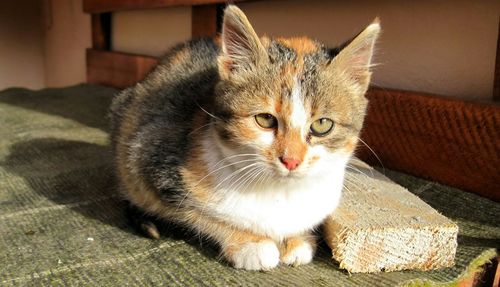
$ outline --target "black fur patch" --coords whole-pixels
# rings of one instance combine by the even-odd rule
[[[166,203],[178,203],[182,198],[185,191],[185,186],[180,174],[180,169],[185,163],[192,144],[189,140],[188,134],[193,129],[193,115],[200,110],[200,106],[207,110],[213,101],[214,87],[218,80],[216,61],[219,49],[211,39],[198,39],[175,47],[162,59],[160,64],[155,69],[141,84],[124,91],[114,99],[111,112],[112,121],[112,138],[116,139],[120,126],[121,116],[130,106],[130,101],[132,97],[144,99],[136,102],[138,111],[136,115],[138,123],[137,131],[126,144],[130,152],[129,162],[135,167],[137,172],[146,182]],[[170,64],[171,59],[186,50],[191,54],[186,60],[174,66]],[[113,139],[112,144],[118,144]]]

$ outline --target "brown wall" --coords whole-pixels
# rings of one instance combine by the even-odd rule
[[[37,0],[26,0],[22,1],[2,1],[0,4],[0,90],[14,86],[19,86],[37,89],[44,87],[44,81],[43,34],[43,29],[41,23],[41,1]]]

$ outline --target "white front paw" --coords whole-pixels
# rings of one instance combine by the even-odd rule
[[[296,265],[306,264],[311,262],[314,254],[314,248],[309,242],[305,241],[304,241],[302,243],[291,250],[286,254],[282,257],[282,262],[288,265],[289,265],[298,266]]]
[[[277,246],[274,242],[266,240],[266,241],[255,242],[251,242],[244,244],[240,250],[234,254],[232,259],[235,268],[250,270],[267,270],[271,269],[275,267],[279,264],[279,260],[280,254]]]

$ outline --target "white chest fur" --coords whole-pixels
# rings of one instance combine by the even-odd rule
[[[287,237],[300,234],[312,229],[322,222],[338,205],[342,190],[346,164],[350,156],[344,155],[335,157],[324,164],[321,172],[303,178],[291,180],[271,181],[241,190],[229,181],[223,182],[234,172],[231,167],[221,169],[216,167],[220,165],[220,160],[224,157],[207,136],[204,142],[204,158],[206,165],[213,168],[217,171],[215,179],[215,190],[212,190],[210,201],[203,204],[203,213],[214,216],[235,226],[268,236],[279,241]]]
[[[208,204],[211,213],[235,225],[258,233],[267,235],[274,239],[278,240],[310,230],[322,222],[322,220],[336,208],[340,198],[344,173],[342,168],[338,171],[332,172],[320,178],[311,178],[297,183],[282,185],[275,184],[264,189],[244,192],[236,190],[222,190],[216,191],[225,194],[220,200]]]

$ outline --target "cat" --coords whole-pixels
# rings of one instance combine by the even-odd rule
[[[182,225],[214,241],[220,248],[222,256],[236,268],[251,270],[269,270],[281,264],[294,266],[311,262],[316,248],[313,232],[336,207],[340,199],[346,165],[357,144],[367,105],[364,95],[370,82],[372,53],[381,28],[377,19],[346,44],[336,48],[329,48],[309,38],[259,38],[242,11],[232,4],[225,9],[221,35],[218,40],[206,39],[191,40],[170,50],[146,79],[123,91],[113,100],[111,108],[112,141],[119,186],[130,205],[129,217],[150,237],[156,238],[160,236],[152,217]]]

